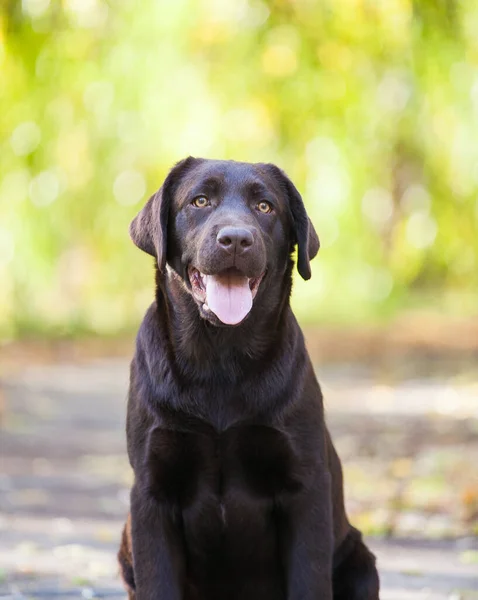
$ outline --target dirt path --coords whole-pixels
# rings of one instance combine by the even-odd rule
[[[370,544],[376,551],[383,584],[382,600],[434,599],[465,600],[478,599],[478,375],[467,366],[459,368],[452,360],[450,370],[403,364],[377,371],[360,365],[336,365],[317,369],[326,395],[328,421],[345,464],[348,508],[353,520],[370,534]],[[0,598],[124,598],[114,559],[122,521],[127,512],[131,474],[126,461],[124,437],[124,419],[128,364],[123,358],[82,363],[27,366],[20,372],[3,376],[4,411],[1,438],[0,515]]]

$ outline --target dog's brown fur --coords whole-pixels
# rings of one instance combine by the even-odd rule
[[[118,555],[118,559],[120,566],[120,573],[127,591],[129,600],[134,600],[135,596],[134,589],[134,576],[132,550],[131,529],[131,515],[128,514],[127,520],[123,529],[120,548]]]
[[[297,190],[283,172],[271,165],[188,159],[175,166],[162,187],[131,224],[132,241],[156,258],[156,299],[141,324],[131,371],[127,423],[128,453],[135,477],[131,495],[131,514],[124,529],[119,560],[130,600],[317,600],[378,600],[379,586],[375,560],[356,529],[349,524],[344,505],[341,465],[325,423],[322,393],[300,329],[289,305],[293,264],[290,256],[297,246],[297,268],[304,280],[311,277],[310,262],[318,252],[319,240]],[[248,314],[231,328],[205,304],[209,298],[194,293],[189,269],[216,278],[239,271],[249,281],[261,282]],[[196,207],[198,197],[208,200]],[[271,210],[260,210],[266,203]]]

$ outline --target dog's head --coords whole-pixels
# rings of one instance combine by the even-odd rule
[[[319,239],[306,213],[300,194],[284,172],[272,164],[255,164],[199,159],[189,157],[176,165],[168,175],[163,185],[131,223],[130,232],[133,241],[139,248],[155,257],[160,271],[164,272],[167,265],[182,282],[197,304],[200,316],[216,325],[239,325],[248,315],[270,280],[281,283],[288,266],[291,252],[298,246],[298,271],[305,280],[311,277],[310,261],[319,251]]]

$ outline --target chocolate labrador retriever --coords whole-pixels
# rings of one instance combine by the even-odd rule
[[[155,257],[156,297],[140,327],[131,368],[127,421],[128,452],[135,478],[131,494],[131,508],[118,558],[130,598],[149,600],[378,600],[379,581],[374,558],[362,541],[360,532],[350,525],[345,514],[341,465],[325,425],[322,396],[300,329],[289,305],[293,264],[291,255],[297,245],[297,268],[304,280],[311,277],[310,261],[318,252],[319,240],[305,210],[300,194],[285,174],[274,165],[187,158],[174,167],[159,190],[131,223],[130,236],[140,249]]]

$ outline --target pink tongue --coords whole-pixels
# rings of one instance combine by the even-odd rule
[[[252,293],[249,286],[248,278],[238,273],[230,272],[220,275],[208,275],[206,279],[206,300],[209,307],[224,324],[234,325],[239,323],[245,318],[252,308]]]

